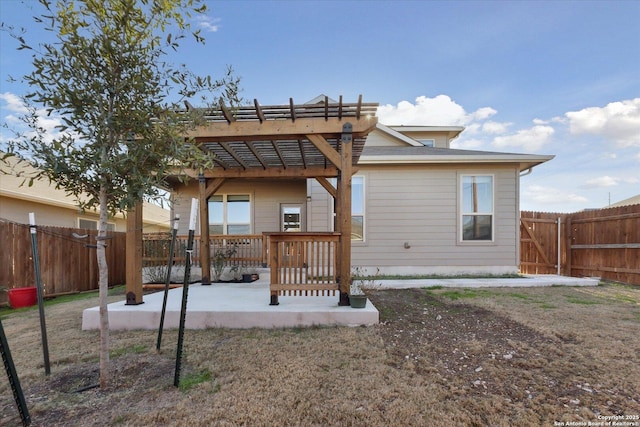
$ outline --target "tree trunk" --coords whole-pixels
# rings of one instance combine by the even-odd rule
[[[99,195],[100,207],[100,215],[98,228],[97,245],[97,251],[96,249],[99,278],[98,282],[99,286],[99,302],[100,324],[100,348],[99,352],[100,360],[99,366],[100,374],[99,384],[102,389],[106,388],[108,384],[109,372],[109,323],[107,302],[108,292],[108,266],[106,258],[106,241],[108,215],[107,198],[107,192],[105,187],[101,186]]]

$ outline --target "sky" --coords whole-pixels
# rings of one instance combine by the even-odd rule
[[[408,125],[465,126],[465,131],[452,144],[452,148],[515,153],[554,155],[554,159],[533,169],[532,173],[521,178],[521,210],[568,212],[604,207],[640,193],[640,1],[316,1],[210,1],[207,14],[191,23],[202,30],[207,42],[205,46],[187,40],[168,60],[185,64],[197,74],[220,77],[229,64],[241,78],[242,95],[249,103],[256,99],[263,105],[306,102],[321,94],[355,103],[361,93],[365,102],[379,102],[378,119],[385,125]],[[18,98],[29,90],[19,82],[8,83],[8,76],[18,77],[31,71],[29,53],[16,50],[16,43],[6,32],[0,31],[0,123],[12,121],[21,108]],[[25,28],[27,40],[45,40],[49,36],[31,19],[40,9],[35,1],[0,0],[0,21]]]

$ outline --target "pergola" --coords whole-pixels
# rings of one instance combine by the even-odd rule
[[[289,105],[261,106],[255,99],[253,105],[231,109],[221,103],[218,109],[205,112],[206,123],[187,135],[200,148],[213,154],[216,167],[202,171],[187,171],[188,175],[199,180],[200,259],[203,285],[211,282],[208,200],[229,178],[281,178],[298,179],[315,178],[335,199],[335,232],[338,236],[338,259],[337,278],[339,285],[339,305],[348,305],[351,276],[351,181],[367,136],[376,126],[377,103],[363,103],[360,95],[357,103],[353,103],[332,102],[326,97],[315,104],[295,104],[290,97]],[[128,274],[127,293],[132,292],[131,303],[141,303],[142,290],[141,279],[134,280],[133,274]],[[142,240],[132,236],[130,246],[126,249],[136,253],[141,270],[141,252],[135,242]],[[335,187],[328,179],[337,178]]]

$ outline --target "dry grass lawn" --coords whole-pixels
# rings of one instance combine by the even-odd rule
[[[156,331],[112,332],[112,386],[106,390],[81,388],[97,383],[97,357],[98,331],[81,332],[81,311],[97,304],[97,296],[47,306],[46,311],[52,374],[45,378],[37,308],[0,312],[34,426],[235,426],[338,425],[342,426],[437,425],[475,426],[552,425],[571,421],[598,422],[603,416],[623,415],[640,424],[640,385],[640,288],[606,283],[595,288],[566,288],[421,289],[376,291],[368,294],[380,311],[381,325],[365,328],[332,327],[266,330],[237,330],[215,329],[185,332],[182,388],[173,387],[174,366],[177,331],[165,331],[161,353],[155,352]],[[0,426],[21,424],[4,372],[0,374]]]

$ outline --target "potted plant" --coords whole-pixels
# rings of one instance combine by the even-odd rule
[[[364,290],[371,290],[378,286],[377,279],[380,273],[379,268],[376,271],[375,275],[372,276],[367,274],[364,268],[360,267],[355,267],[352,271],[352,277],[349,300],[352,308],[366,308],[367,298]]]
[[[361,285],[359,280],[352,280],[351,286],[351,290],[349,298],[350,306],[353,308],[362,308],[366,307],[367,297],[362,289]]]
[[[246,265],[240,265],[238,271],[238,275],[240,279],[243,283],[250,283],[251,281],[251,275],[248,271],[248,269]]]

